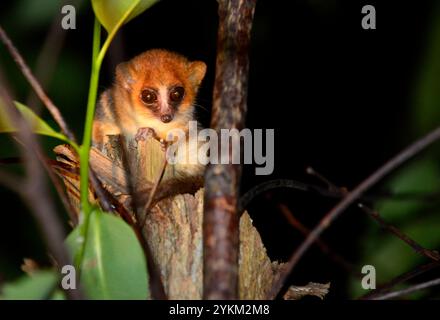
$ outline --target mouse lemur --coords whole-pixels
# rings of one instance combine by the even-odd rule
[[[112,87],[102,93],[96,110],[93,128],[92,142],[95,147],[103,144],[107,135],[123,134],[125,136],[135,136],[141,128],[152,128],[159,139],[166,140],[169,130],[179,129],[186,133],[186,153],[197,152],[190,147],[198,144],[190,143],[188,134],[189,126],[189,121],[194,121],[194,104],[199,86],[206,73],[206,66],[204,62],[198,61],[190,61],[181,55],[161,49],[155,49],[144,52],[127,62],[119,64],[116,69],[115,81]],[[204,164],[190,164],[183,160],[179,160],[175,166],[178,177],[195,176],[202,176],[204,172]],[[179,154],[178,159],[186,159],[185,155]]]

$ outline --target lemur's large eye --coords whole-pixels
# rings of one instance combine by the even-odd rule
[[[157,96],[155,92],[151,90],[147,89],[145,89],[141,91],[140,97],[142,101],[146,104],[152,104],[156,102],[157,100]]]
[[[169,96],[171,101],[174,102],[179,102],[183,99],[185,92],[184,88],[179,86],[180,87],[175,87],[170,90]]]

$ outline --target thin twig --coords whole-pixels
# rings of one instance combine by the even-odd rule
[[[369,208],[361,203],[357,205],[366,213],[370,216],[377,222],[381,225],[381,227],[393,234],[400,239],[410,246],[415,252],[423,256],[436,261],[440,261],[440,257],[439,253],[434,250],[426,249],[396,227],[388,223],[380,216],[378,212]]]
[[[389,292],[392,288],[398,284],[402,283],[420,275],[429,271],[436,268],[440,267],[440,261],[430,262],[430,263],[419,266],[413,270],[400,275],[396,277],[387,283],[379,286],[379,287],[372,291],[359,298],[359,300],[371,300],[378,296],[382,295],[384,293]]]
[[[407,281],[418,276],[427,272],[433,269],[440,267],[440,262],[436,261],[437,262],[432,262],[420,266],[415,269],[398,276],[387,283],[381,286],[375,290],[359,298],[361,300],[372,300],[380,296],[384,293],[388,292],[395,286],[399,284]]]
[[[40,161],[41,161],[49,176],[54,185],[55,189],[60,197],[61,200],[65,208],[68,213],[70,218],[73,223],[77,223],[77,218],[74,212],[72,204],[68,200],[63,188],[60,182],[57,178],[55,173],[52,171],[52,167],[44,160],[42,154],[38,152],[38,157]],[[6,164],[21,163],[21,159],[18,157],[9,157],[11,158],[0,159],[0,164]],[[11,92],[7,79],[3,75],[1,68],[0,70],[0,84],[5,88],[5,92]],[[19,142],[16,138],[15,140]]]
[[[23,118],[19,116],[18,111],[14,108],[12,100],[8,92],[0,88],[4,106],[9,118],[19,130],[17,134],[24,146],[19,145],[26,172],[26,180],[24,186],[19,190],[19,194],[23,197],[39,225],[48,248],[60,266],[68,265],[72,265],[70,256],[64,244],[65,233],[62,226],[47,188],[43,171],[38,161],[34,161],[40,152],[39,145],[36,136],[32,134],[27,122]],[[77,299],[82,297],[80,289],[75,290],[67,290],[66,293],[70,299]]]
[[[38,96],[45,105],[53,117],[60,127],[62,131],[67,137],[73,141],[75,140],[74,136],[67,124],[64,120],[58,108],[54,104],[44,91],[38,81],[34,76],[19,52],[10,39],[2,27],[0,25],[0,38],[8,50],[9,52],[20,68],[23,74],[30,84],[35,91]]]
[[[90,180],[99,201],[99,203],[102,209],[106,212],[115,212],[115,207],[112,205],[111,200],[109,197],[109,193],[107,192],[106,191],[98,177],[96,175],[94,171],[90,169],[90,175],[89,173]]]
[[[358,201],[358,207],[364,212],[376,221],[381,227],[394,235],[403,241],[411,247],[415,252],[419,254],[435,261],[440,260],[440,256],[438,252],[425,248],[418,243],[396,227],[386,222],[380,215],[377,211],[373,210],[364,204]],[[307,168],[307,173],[313,175],[328,185],[331,190],[338,190],[343,196],[347,195],[348,191],[346,188],[340,187],[333,183],[322,175],[313,169],[312,167]]]
[[[318,237],[315,241],[316,244],[320,250],[336,263],[343,267],[345,270],[351,273],[358,278],[362,278],[363,274],[354,271],[354,265],[343,257],[330,248],[327,244]],[[289,208],[284,204],[278,204],[278,208],[289,223],[291,225],[296,229],[303,235],[306,237],[310,234],[310,229],[305,226],[297,219],[295,217]]]
[[[20,68],[23,74],[40,99],[49,111],[64,133],[71,141],[76,142],[75,136],[69,128],[67,124],[64,120],[58,108],[54,104],[44,91],[41,85],[35,77],[18,51],[2,27],[0,25],[0,38],[7,48],[9,52]],[[99,196],[105,194],[102,190],[103,186],[99,182],[99,180],[93,177],[94,173],[91,169],[91,182],[92,186]],[[105,209],[110,206],[110,201],[104,197],[98,198]]]
[[[281,179],[275,179],[277,180],[272,180],[261,183],[253,187],[241,196],[239,200],[237,208],[237,212],[241,215],[251,202],[253,200],[259,195],[264,193],[270,190],[280,188],[290,188],[306,192],[311,190],[308,185],[304,184],[304,183],[293,180]],[[328,190],[321,189],[326,192]]]
[[[420,284],[414,285],[404,289],[392,292],[387,293],[379,296],[374,297],[373,300],[384,300],[391,299],[407,295],[420,290],[435,286],[440,285],[440,278],[436,278],[438,279],[431,280]]]
[[[98,199],[101,207],[104,211],[110,212],[114,212],[114,209],[111,203],[111,200],[106,196],[107,194],[104,187],[101,182],[96,175],[96,173],[90,167],[89,172],[89,179],[92,187],[96,193]]]
[[[72,204],[67,197],[65,190],[62,186],[60,182],[59,178],[55,173],[50,165],[45,160],[44,162],[44,157],[41,152],[38,152],[37,155],[40,161],[43,165],[57,193],[60,197],[61,201],[69,216],[70,221],[75,225],[79,224],[78,223],[78,218],[76,214],[75,215],[75,210]]]
[[[314,176],[326,184],[329,190],[331,191],[340,193],[341,192],[341,188],[340,188],[333,183],[325,177],[318,172],[313,169],[313,168],[309,166],[306,169],[307,174]]]
[[[415,142],[387,162],[350,192],[328,213],[322,218],[318,225],[314,228],[310,234],[300,246],[293,254],[278,277],[274,282],[274,284],[268,297],[272,299],[276,297],[283,286],[287,278],[300,259],[310,246],[321,233],[348,207],[366,191],[375,184],[392,171],[411,158],[436,141],[440,139],[440,127]]]
[[[330,198],[339,199],[343,198],[345,194],[342,192],[347,189],[341,188],[335,189],[331,187],[329,188],[324,188],[320,186],[291,179],[276,179],[263,182],[253,187],[244,193],[240,198],[238,206],[238,211],[240,216],[253,200],[258,196],[274,189],[283,188],[291,189],[304,192],[314,193],[318,195]],[[386,199],[389,199],[397,201],[417,201],[426,202],[439,201],[440,194],[439,192],[427,193],[400,193],[380,192],[382,193],[369,194],[360,196],[358,200],[369,202]],[[307,169],[309,172],[310,168]]]
[[[40,150],[35,150],[37,157],[43,166],[53,184],[56,191],[59,196],[62,203],[67,212],[72,223],[75,225],[78,223],[78,218],[76,215],[74,207],[68,199],[65,190],[62,186],[59,179],[55,173],[51,165],[50,161],[47,160]],[[23,144],[19,139],[15,138],[15,141],[19,144]]]

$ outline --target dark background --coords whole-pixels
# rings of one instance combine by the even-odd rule
[[[338,185],[352,188],[374,170],[410,142],[439,123],[438,110],[426,108],[420,112],[418,101],[423,101],[423,91],[429,97],[436,96],[435,85],[440,78],[438,66],[432,64],[435,48],[436,22],[440,17],[439,1],[392,1],[314,0],[280,1],[258,0],[252,38],[247,123],[248,128],[275,128],[275,172],[270,176],[255,176],[253,165],[244,166],[242,192],[259,183],[276,178],[293,179],[314,184],[321,182],[305,174],[305,168],[310,165]],[[208,110],[198,109],[198,117],[205,126],[209,126],[216,49],[217,7],[215,0],[164,0],[123,27],[111,47],[101,75],[100,91],[111,85],[115,65],[151,48],[165,48],[179,52],[193,59],[204,60],[208,65],[208,73],[200,91],[198,103]],[[47,86],[49,94],[60,108],[77,136],[81,136],[85,114],[90,65],[93,18],[89,2],[84,0],[77,17],[77,29],[68,31],[53,78]],[[277,207],[280,203],[287,205],[298,220],[310,228],[337,202],[317,195],[289,190],[277,190],[257,198],[248,209],[272,259],[286,261],[304,237],[288,223]],[[3,187],[0,191],[1,210],[0,235],[0,277],[9,280],[19,275],[19,268],[23,257],[31,257],[44,265],[48,263],[38,230],[18,197]],[[59,1],[41,1],[37,7],[34,1],[1,1],[0,21],[30,65],[34,65],[53,19],[60,11]],[[351,208],[331,226],[322,239],[337,252],[356,265],[355,271],[359,272],[375,249],[364,252],[365,241],[381,247],[380,236],[370,229],[381,231],[361,211]],[[304,285],[310,282],[332,282],[329,299],[352,298],[359,292],[352,288],[354,280],[341,266],[331,261],[315,247],[304,256],[291,278],[292,283]],[[10,82],[17,100],[26,101],[30,90],[5,50],[0,45],[0,65]],[[377,30],[363,30],[361,26],[361,7],[367,4],[375,5],[377,13]],[[17,154],[9,138],[2,134],[0,157]],[[426,78],[433,80],[433,93],[420,89]],[[44,140],[48,153],[57,142]],[[414,264],[424,261],[413,254]],[[393,258],[389,257],[388,263],[392,268]],[[430,70],[436,69],[431,79]],[[43,118],[50,119],[44,111]],[[398,275],[397,269],[390,274]]]

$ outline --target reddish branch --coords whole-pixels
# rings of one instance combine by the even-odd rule
[[[203,295],[204,299],[236,299],[238,295],[238,264],[239,234],[238,223],[239,219],[237,211],[239,188],[242,166],[234,164],[209,164],[205,176],[204,216],[203,229],[204,261],[204,274]],[[249,62],[248,53],[250,44],[251,30],[256,0],[218,0],[219,24],[217,46],[216,74],[213,98],[213,105],[211,127],[219,132],[223,128],[240,130],[244,128],[247,105],[247,95]],[[228,159],[232,159],[231,151]]]
[[[347,191],[346,189],[336,188],[336,189],[331,186],[327,188],[311,184],[289,179],[276,179],[274,180],[270,180],[259,184],[253,187],[242,195],[239,202],[239,211],[241,215],[251,202],[258,196],[274,189],[283,188],[291,189],[304,192],[308,192],[329,198],[342,199],[345,195],[342,191]],[[381,192],[381,193],[362,195],[358,200],[369,202],[385,199],[390,199],[398,201],[408,201],[406,200],[425,202],[431,202],[438,201],[440,194],[439,192],[427,193],[401,193]],[[308,168],[309,173],[312,174],[311,168]]]
[[[67,196],[59,179],[56,175],[52,167],[45,158],[42,152],[37,150],[36,153],[38,159],[43,166],[53,185],[57,193],[60,197],[60,199],[69,216],[70,221],[75,225],[79,224],[78,223],[78,218],[73,207],[72,203],[68,200]]]
[[[293,254],[285,266],[285,268],[274,283],[273,287],[268,297],[272,299],[276,297],[284,285],[287,278],[302,256],[325,229],[346,209],[369,189],[389,173],[433,143],[440,139],[440,127],[412,144],[386,163],[361,183],[353,190],[346,195],[329,213],[328,212],[300,246]]]
[[[354,265],[343,257],[330,248],[330,246],[328,245],[318,237],[315,242],[319,249],[325,254],[332,260],[341,266],[347,271],[351,273],[358,278],[362,278],[362,274],[355,271],[354,269]],[[305,226],[297,219],[295,217],[287,206],[283,204],[278,204],[278,208],[289,223],[291,225],[306,237],[311,233],[310,229]]]
[[[440,256],[438,252],[433,250],[427,249],[419,244],[414,240],[394,226],[389,224],[381,217],[377,211],[372,210],[359,202],[358,206],[365,212],[381,225],[382,228],[393,234],[400,239],[410,246],[415,252],[419,254],[435,261],[440,261]]]
[[[58,108],[54,104],[44,91],[41,85],[32,73],[21,55],[1,26],[0,27],[0,38],[19,67],[25,77],[26,78],[37,95],[49,111],[64,133],[71,141],[76,142],[75,137],[64,120]],[[103,209],[109,212],[113,212],[109,199],[104,196],[105,194],[103,187],[91,169],[90,177],[91,183],[98,196]],[[65,196],[60,193],[61,198]],[[54,176],[50,173],[51,178]],[[65,209],[69,210],[69,206]]]
[[[435,261],[439,261],[440,257],[439,253],[433,250],[427,249],[422,246],[410,237],[396,227],[386,222],[380,215],[377,211],[373,210],[362,203],[358,203],[359,208],[367,214],[377,222],[385,230],[396,236],[410,246],[415,252],[419,254]],[[323,181],[327,185],[329,189],[342,195],[343,196],[347,195],[348,191],[346,188],[342,188],[337,186],[329,180],[322,175],[315,171],[312,167],[307,168],[307,172]]]
[[[36,136],[32,133],[27,122],[20,116],[15,108],[9,95],[5,90],[1,90],[1,99],[8,117],[19,130],[17,134],[20,140],[23,145],[19,144],[25,170],[26,170],[26,178],[22,185],[15,189],[25,201],[33,214],[41,230],[47,246],[50,252],[56,260],[59,266],[72,265],[72,261],[64,244],[65,233],[60,220],[56,213],[55,207],[48,190],[45,177],[40,162],[35,160],[41,152]],[[70,299],[77,299],[82,297],[80,290],[67,290],[66,293]]]

